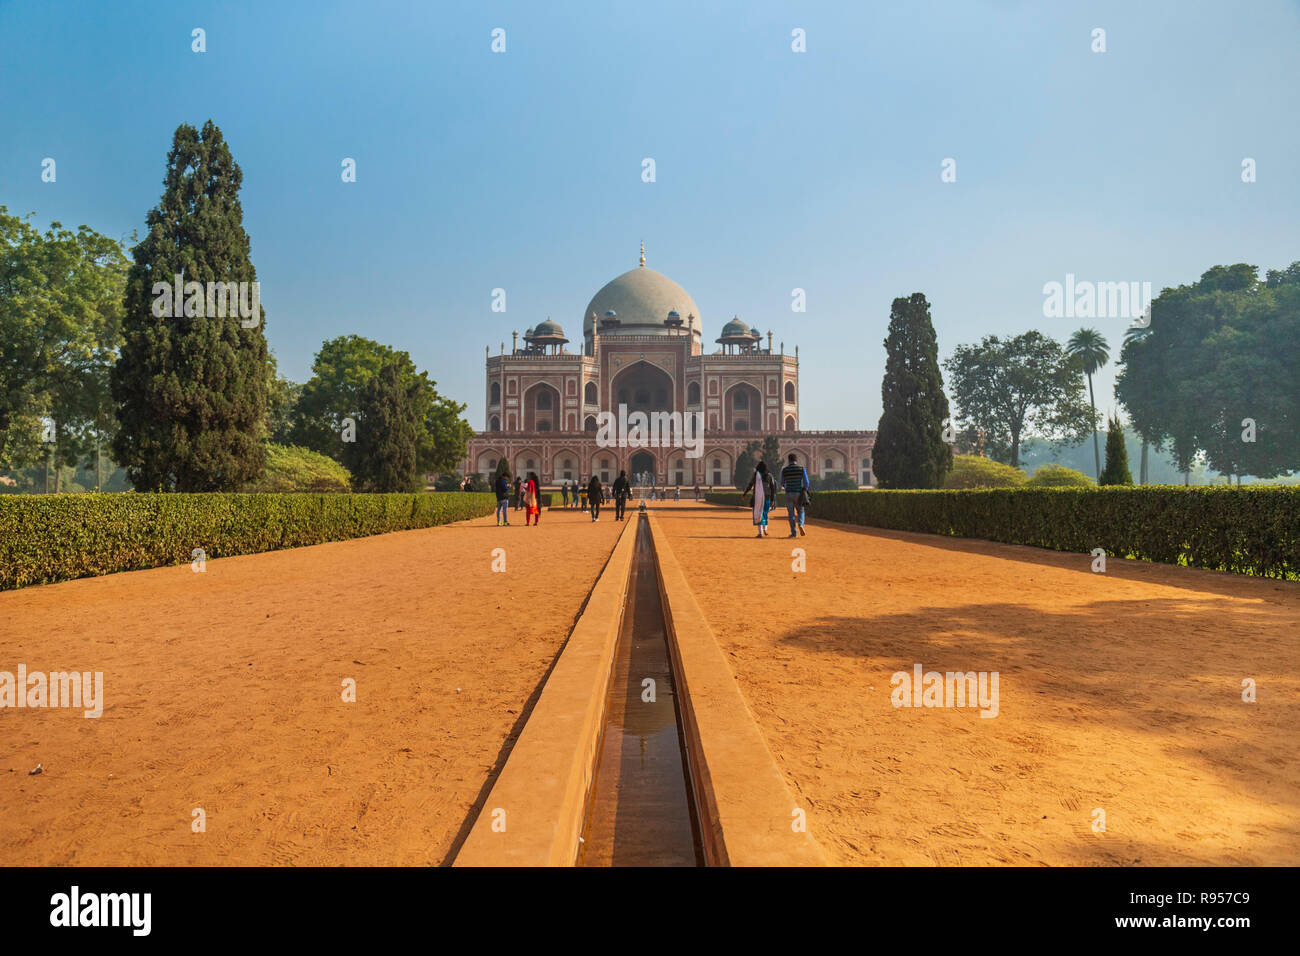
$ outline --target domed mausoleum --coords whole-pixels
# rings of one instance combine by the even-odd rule
[[[622,470],[652,473],[658,486],[733,486],[736,459],[748,444],[776,435],[783,457],[794,451],[813,476],[832,471],[846,472],[862,485],[873,485],[870,463],[874,431],[801,431],[797,346],[793,354],[737,316],[722,324],[714,352],[703,351],[706,316],[681,284],[646,266],[644,244],[638,266],[610,280],[589,300],[583,314],[581,351],[570,351],[562,325],[548,317],[523,333],[512,332],[510,349],[501,341],[498,355],[486,355],[485,428],[472,439],[462,471],[491,476],[504,457],[513,475],[536,471],[546,486],[577,480],[585,484],[594,472],[608,483]],[[603,411],[616,416],[636,412],[680,428],[684,415],[699,414],[704,438],[688,445],[676,438],[653,447],[626,447],[597,439],[599,417]]]

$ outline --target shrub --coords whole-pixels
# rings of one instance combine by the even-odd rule
[[[1095,483],[1091,477],[1077,470],[1056,464],[1047,464],[1040,467],[1029,479],[1026,483],[1026,487],[1094,487]]]
[[[111,495],[0,496],[0,589],[190,562],[199,547],[210,558],[270,551],[443,524],[491,514],[496,504],[492,495],[469,493],[320,494],[126,493]]]
[[[831,492],[813,496],[811,515],[830,520],[889,529],[976,538],[1086,554],[1099,547],[1108,555],[1272,577],[1300,578],[1300,486],[1198,487],[1155,486],[1095,488],[1033,488],[968,490]]]
[[[1018,469],[991,459],[968,455],[953,455],[953,467],[943,486],[948,489],[999,488],[1019,487],[1026,483],[1026,475]]]
[[[819,476],[810,476],[810,491],[849,490],[857,490],[858,484],[848,472],[832,471]]]
[[[300,446],[290,446],[268,443],[266,468],[260,478],[251,483],[245,490],[251,493],[345,493],[351,489],[351,476],[343,466],[329,457]]]

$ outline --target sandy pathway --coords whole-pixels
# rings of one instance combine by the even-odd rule
[[[755,540],[745,511],[683,506],[659,510],[665,530],[778,761],[832,859],[847,864],[1300,864],[1300,584],[1111,559],[1106,574],[1091,573],[1090,558],[1020,547],[811,523],[808,536],[790,542],[782,505],[768,540]],[[892,707],[890,677],[919,663],[928,671],[999,671],[999,715],[982,719],[977,709]],[[1257,681],[1258,703],[1242,702],[1242,679]],[[807,572],[792,572],[791,549],[805,548]],[[1093,832],[1094,809],[1105,811],[1105,832]]]
[[[443,862],[477,807],[623,526],[571,512],[551,511],[540,528],[495,528],[493,518],[294,550],[209,561],[202,575],[185,565],[0,593],[0,671],[102,670],[107,703],[101,719],[84,719],[80,710],[0,708],[0,864],[435,864]],[[506,573],[491,571],[492,548],[506,548]],[[206,833],[191,832],[195,808],[206,812]],[[342,684],[356,680],[356,703],[344,703]]]

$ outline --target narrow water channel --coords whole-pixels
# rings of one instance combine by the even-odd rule
[[[659,591],[647,520],[637,516],[638,528],[628,596],[606,706],[605,724],[578,863],[585,866],[704,866]]]

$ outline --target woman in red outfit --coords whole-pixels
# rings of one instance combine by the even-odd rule
[[[538,479],[535,472],[529,472],[524,489],[524,498],[526,509],[526,526],[530,524],[538,525],[540,520],[540,505]]]

